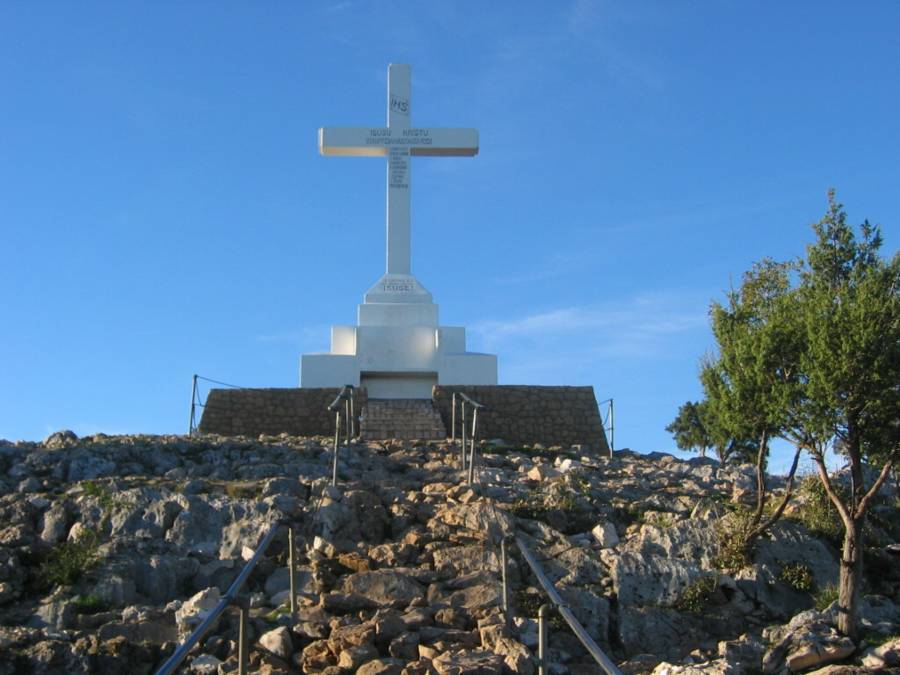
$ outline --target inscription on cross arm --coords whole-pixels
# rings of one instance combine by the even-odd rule
[[[470,128],[414,128],[410,126],[411,98],[410,66],[390,63],[388,71],[388,118],[386,127],[327,127],[319,129],[318,143],[320,154],[328,156],[387,156],[387,211],[386,274],[391,275],[410,275],[410,156],[475,156],[478,152],[478,131]]]

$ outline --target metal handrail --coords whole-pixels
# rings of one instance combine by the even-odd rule
[[[467,471],[467,481],[470,486],[476,481],[475,465],[478,411],[487,411],[486,406],[477,402],[462,392],[454,392],[452,397],[451,414],[451,442],[456,444],[457,397],[460,399],[461,421],[460,457],[461,470]],[[467,416],[466,411],[467,405],[472,408],[472,420],[471,437],[469,443],[469,452],[468,461],[466,456],[467,450],[466,425]]]
[[[196,419],[196,409],[199,407],[205,410],[210,409],[228,409],[221,407],[211,407],[203,403],[198,386],[198,379],[211,383],[234,389],[243,389],[244,387],[201,376],[196,373],[192,375],[192,387],[188,436],[193,437],[199,426]]]
[[[285,523],[280,521],[273,524],[258,546],[254,554],[235,579],[217,605],[191,634],[175,651],[156,672],[156,675],[170,675],[179,667],[195,644],[207,633],[228,607],[235,602],[238,593],[257,564],[267,550],[278,531]],[[289,540],[290,551],[289,558],[289,565],[291,569],[292,593],[293,595],[293,536]],[[242,631],[240,652],[246,657],[246,631]],[[242,628],[246,623],[246,608],[241,607],[242,615],[241,620]],[[292,614],[296,612],[296,597],[291,597],[291,604]],[[246,661],[240,661],[240,665],[245,669]]]
[[[337,479],[338,458],[341,430],[341,411],[343,407],[346,422],[345,435],[345,442],[348,447],[351,440],[356,434],[355,401],[355,390],[353,385],[344,385],[332,403],[328,406],[327,411],[335,413],[335,432],[332,471],[332,485],[336,487]]]
[[[613,456],[615,444],[614,429],[614,401],[612,397],[599,402],[598,404],[598,408],[604,404],[608,403],[606,418],[602,422],[602,427],[604,432],[609,431],[608,441],[610,456],[611,458]]]
[[[523,540],[517,536],[515,540],[518,547],[535,576],[550,599],[575,635],[602,669],[609,675],[621,675],[621,671],[617,667],[604,653],[577,619],[569,607],[562,599],[553,584],[543,571],[538,562]],[[544,643],[541,650],[539,667],[542,674],[548,672],[546,661],[546,612],[544,606],[539,613],[539,618],[544,625],[540,633],[544,638]]]
[[[458,394],[461,399],[462,399],[467,403],[471,405],[476,409],[483,409],[486,407],[482,404],[479,404],[464,393],[460,392]]]

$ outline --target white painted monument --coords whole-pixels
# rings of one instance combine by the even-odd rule
[[[338,387],[348,384],[367,387],[369,398],[430,398],[433,384],[497,384],[497,360],[495,355],[466,352],[465,327],[438,326],[438,305],[433,303],[431,295],[411,273],[410,189],[412,156],[475,156],[478,151],[478,133],[476,129],[453,128],[415,128],[411,126],[411,92],[409,65],[391,64],[388,68],[388,106],[386,127],[343,127],[319,129],[319,150],[322,155],[387,157],[387,219],[386,274],[365,294],[363,303],[359,305],[357,325],[332,326],[330,353],[306,354],[301,357],[301,387]]]

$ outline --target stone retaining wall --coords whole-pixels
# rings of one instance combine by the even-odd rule
[[[453,392],[463,392],[488,408],[479,415],[479,437],[483,439],[500,438],[512,444],[581,445],[600,452],[609,452],[593,387],[506,385],[438,385],[433,388],[433,399],[449,435],[451,427],[451,401]],[[261,388],[256,389],[214,389],[209,392],[199,427],[200,432],[231,436],[239,435],[252,437],[285,433],[298,436],[334,435],[334,415],[326,410],[340,390],[336,388]],[[366,388],[356,388],[358,414],[367,401]]]
[[[327,411],[327,407],[339,393],[340,388],[255,388],[251,389],[212,389],[208,394],[199,427],[199,432],[233,436],[239,435],[255,437],[263,434],[274,435],[285,433],[298,436],[334,435],[335,415]],[[367,401],[366,388],[356,388],[356,406],[364,406]]]
[[[436,385],[433,389],[433,398],[449,433],[451,428],[451,409],[453,392],[462,392],[488,409],[478,414],[478,436],[482,439],[500,438],[512,444],[535,444],[571,446],[579,444],[599,452],[608,453],[608,446],[593,388],[589,386],[472,385]]]

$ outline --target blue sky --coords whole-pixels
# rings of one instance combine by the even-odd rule
[[[498,353],[501,383],[588,384],[617,403],[617,446],[649,451],[673,449],[665,428],[681,402],[698,396],[697,359],[712,346],[706,310],[756,259],[801,255],[833,185],[855,223],[867,217],[884,225],[885,253],[896,251],[900,176],[900,3],[583,2],[2,3],[0,13],[0,437],[38,439],[63,426],[78,432],[184,432],[187,421],[191,373],[248,386],[296,386],[300,353],[327,349],[329,325],[354,322],[356,303],[383,271],[384,160],[368,158],[323,158],[316,152],[316,129],[324,125],[383,125],[387,63],[413,65],[413,124],[420,126],[474,126],[480,130],[481,152],[476,158],[417,158],[413,170],[413,271],[440,304],[443,324],[468,326],[470,349]]]

